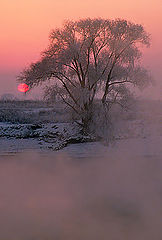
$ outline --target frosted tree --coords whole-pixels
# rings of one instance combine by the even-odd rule
[[[142,55],[140,50],[141,46],[149,47],[150,40],[149,36],[145,31],[142,25],[132,23],[122,19],[112,20],[98,18],[94,19],[88,18],[76,21],[66,21],[62,28],[57,28],[51,31],[49,38],[49,45],[43,53],[40,60],[32,64],[19,75],[18,80],[27,84],[32,88],[46,81],[48,86],[48,79],[53,83],[53,87],[49,86],[49,90],[55,91],[66,104],[71,107],[81,120],[83,127],[88,130],[93,118],[95,111],[95,102],[96,96],[100,99],[100,103],[105,112],[108,112],[112,104],[117,103],[122,105],[129,94],[130,96],[130,85],[142,88],[146,86],[150,79],[148,71],[141,66],[140,59]]]

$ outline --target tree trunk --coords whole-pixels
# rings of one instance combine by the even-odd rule
[[[90,111],[86,112],[87,113],[83,116],[85,117],[82,117],[83,131],[83,132],[86,136],[89,132],[90,134],[90,128],[92,120],[92,112],[88,112]]]

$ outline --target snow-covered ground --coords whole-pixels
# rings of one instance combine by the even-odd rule
[[[93,138],[89,137],[82,136],[79,131],[79,127],[75,124],[67,123],[45,124],[18,124],[0,123],[0,154],[10,154],[18,152],[22,152],[26,150],[34,150],[38,152],[41,152],[49,150],[58,150],[66,147],[67,151],[70,148],[72,152],[80,152],[82,148],[85,149],[91,146],[95,146],[95,143],[76,144],[82,142],[90,142],[94,140]],[[109,151],[114,149],[116,146],[122,150],[125,151],[132,149],[133,153],[134,152],[145,154],[162,154],[162,129],[160,123],[151,123],[146,125],[140,120],[130,121],[126,124],[125,128],[121,128],[116,135],[116,139],[114,147],[109,146]],[[106,152],[107,147],[103,147],[103,143],[98,143],[101,149],[105,149]],[[71,143],[75,143],[71,147]],[[67,148],[66,146],[70,144]]]
[[[11,153],[22,152],[25,150],[34,150],[40,152],[51,150],[58,150],[63,148],[71,143],[78,143],[83,142],[94,141],[94,138],[91,136],[83,137],[80,133],[80,129],[77,124],[65,122],[37,123],[25,123],[27,124],[14,123],[0,122],[0,154],[7,154]],[[135,148],[140,149],[147,152],[151,150],[150,149],[159,147],[159,152],[161,148],[159,144],[161,145],[162,127],[162,121],[161,102],[159,105],[146,102],[144,106],[139,104],[139,111],[136,119],[128,119],[118,122],[115,132],[116,141],[116,145],[121,146],[121,148]],[[32,112],[39,110],[38,105],[36,108],[32,108]],[[45,108],[46,110],[45,114],[48,116],[48,109]],[[30,107],[28,107],[23,111],[28,111]],[[58,105],[55,110],[59,111]],[[62,109],[63,105],[59,108]],[[77,148],[77,145],[74,146]],[[70,147],[73,149],[73,146]],[[8,107],[11,105],[7,105]],[[5,107],[1,106],[3,108]]]
[[[95,139],[91,136],[84,136],[80,134],[80,128],[76,124],[68,123],[59,123],[53,124],[55,123],[41,124],[16,124],[4,123],[0,123],[0,154],[8,154],[16,152],[21,152],[25,150],[30,150],[45,151],[49,149],[54,150],[58,150],[64,147],[69,143],[86,142],[92,141]]]

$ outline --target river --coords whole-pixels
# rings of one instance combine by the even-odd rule
[[[154,239],[158,240],[162,240],[162,229],[161,227],[162,219],[162,150],[161,145],[162,139],[161,135],[148,138],[120,140],[115,145],[105,146],[100,143],[87,143],[70,145],[60,151],[54,152],[50,151],[38,152],[34,150],[6,155],[1,154],[0,159],[0,239],[13,240],[46,239],[50,240],[54,239],[59,240],[124,240],[150,240]]]

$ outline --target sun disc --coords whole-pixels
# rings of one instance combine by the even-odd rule
[[[18,85],[18,91],[26,93],[29,89],[29,86],[27,84],[23,83],[22,83]]]

